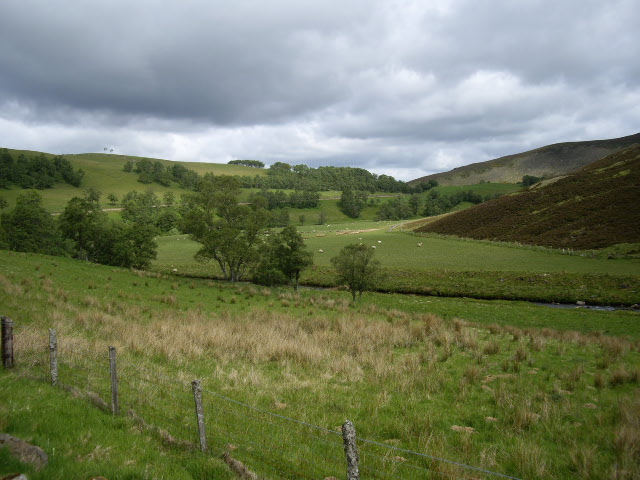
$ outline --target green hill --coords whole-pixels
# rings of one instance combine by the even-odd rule
[[[74,187],[68,184],[58,184],[52,188],[40,190],[44,203],[49,211],[62,211],[67,203],[72,197],[81,195],[84,190],[91,187],[95,188],[103,194],[102,202],[106,207],[107,203],[106,195],[113,193],[120,199],[125,194],[133,190],[143,191],[150,188],[161,197],[167,191],[173,191],[177,197],[188,190],[176,184],[165,187],[155,183],[147,185],[138,182],[138,174],[124,172],[123,167],[126,162],[140,160],[145,157],[97,153],[65,155],[75,169],[82,169],[85,173],[83,180],[80,187]],[[218,175],[242,175],[246,176],[265,175],[267,170],[236,165],[193,162],[176,162],[168,160],[149,158],[153,161],[158,160],[166,165],[179,164],[202,175],[209,172]],[[10,207],[14,205],[15,198],[25,190],[17,186],[0,190],[0,195],[8,201]],[[28,157],[38,155],[42,152],[7,149],[15,161],[21,153]],[[49,158],[55,155],[45,153]]]
[[[615,139],[562,143],[550,145],[522,153],[507,156],[483,162],[475,163],[454,169],[448,172],[439,173],[419,178],[408,182],[412,186],[432,180],[436,180],[442,185],[469,185],[487,182],[517,183],[521,181],[524,175],[549,178],[569,173],[604,157],[634,145],[640,144],[640,133]]]
[[[545,182],[520,193],[511,194],[447,216],[417,229],[420,232],[431,232],[475,238],[518,242],[562,248],[585,249],[602,248],[616,244],[640,242],[640,146],[635,146],[594,162],[574,173],[552,182]]]

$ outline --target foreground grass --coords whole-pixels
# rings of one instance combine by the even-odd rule
[[[170,479],[214,478],[229,479],[234,478],[221,460],[186,449],[181,449],[168,445],[130,419],[123,417],[113,417],[108,413],[90,406],[85,399],[26,376],[21,372],[10,372],[3,370],[0,374],[0,431],[11,434],[43,449],[48,454],[49,464],[44,470],[36,471],[30,464],[23,464],[11,457],[5,449],[0,449],[0,476],[18,472],[26,473],[29,479],[53,479],[88,478],[101,475],[107,478]]]
[[[107,345],[117,346],[121,364],[136,364],[178,380],[201,378],[206,388],[245,403],[335,431],[346,417],[356,424],[360,437],[522,478],[633,478],[638,476],[640,401],[637,391],[640,368],[639,342],[604,335],[475,323],[472,312],[463,320],[455,317],[455,304],[450,305],[449,319],[442,319],[429,310],[434,304],[400,304],[392,310],[372,303],[351,307],[345,294],[307,291],[298,296],[286,291],[143,274],[49,257],[0,253],[5,269],[0,280],[0,299],[4,312],[25,328],[16,334],[19,355],[29,359],[24,350],[34,349],[34,359],[46,357],[46,328],[55,327],[62,344],[90,352],[106,352]],[[123,402],[132,404],[137,413],[174,427],[171,415],[153,409],[163,397],[149,382],[123,391]],[[246,422],[233,442],[234,454],[257,472],[268,474],[260,451],[246,446],[255,428]],[[19,418],[20,408],[15,397],[19,390],[8,390],[5,418]],[[44,443],[51,432],[27,421],[22,431]],[[35,359],[32,368],[7,374],[12,382],[41,368]],[[437,465],[437,470],[448,475],[465,475],[455,466]],[[185,406],[187,416],[193,416],[188,394],[171,403]],[[73,438],[61,436],[62,448],[80,451]],[[212,448],[215,453],[225,448],[225,435],[221,436]],[[62,371],[62,382],[74,381],[73,371]],[[211,431],[219,432],[232,427],[213,423]],[[104,385],[93,385],[91,390],[104,396]],[[396,466],[400,469],[409,454],[401,454]],[[634,324],[638,317],[615,317]],[[321,457],[318,467],[332,462]],[[89,368],[79,360],[77,368]]]

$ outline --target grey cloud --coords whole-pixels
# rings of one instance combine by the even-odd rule
[[[637,132],[640,121],[640,66],[635,53],[640,40],[640,4],[634,0],[510,1],[435,0],[322,2],[277,0],[267,3],[248,0],[221,3],[196,0],[160,4],[156,1],[92,0],[6,0],[0,3],[0,145],[17,148],[54,147],[67,152],[89,150],[92,142],[116,144],[122,152],[187,160],[225,161],[238,156],[293,163],[351,165],[414,174],[457,166],[555,142],[621,136]]]

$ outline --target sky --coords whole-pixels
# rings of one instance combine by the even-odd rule
[[[639,0],[270,0],[179,0],[0,0],[0,147],[41,151],[57,154],[100,152],[184,161],[224,163],[234,159],[259,159],[268,165],[277,161],[314,167],[326,165],[359,167],[407,181],[426,175],[559,142],[614,138],[640,132],[640,8]]]

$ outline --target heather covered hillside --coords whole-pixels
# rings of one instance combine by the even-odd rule
[[[567,142],[549,145],[526,152],[510,155],[483,162],[475,163],[456,168],[450,171],[422,177],[408,183],[413,186],[433,180],[442,185],[470,185],[483,182],[500,183],[519,183],[525,175],[549,178],[573,172],[593,162],[612,154],[640,143],[640,133],[613,139],[576,142]]]
[[[539,184],[523,192],[506,196],[448,216],[442,219],[419,228],[419,232],[430,232],[482,239],[490,239],[574,249],[595,249],[622,243],[640,243],[640,146],[634,146],[594,162],[574,173],[546,185]]]

